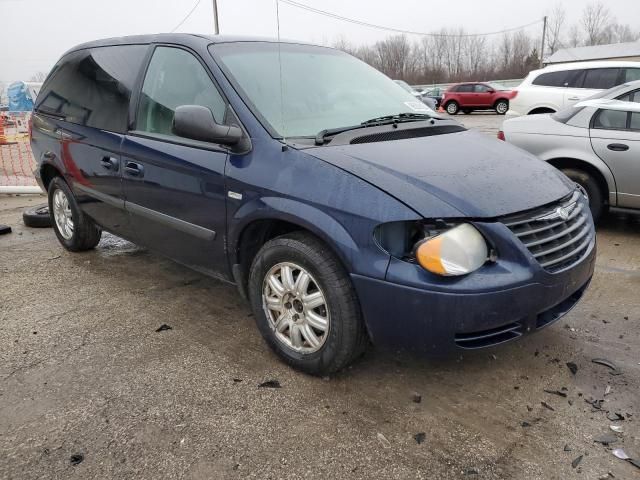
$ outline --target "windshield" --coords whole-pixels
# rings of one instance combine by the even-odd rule
[[[295,44],[259,42],[239,42],[211,46],[210,50],[227,76],[254,113],[275,137],[314,137],[321,130],[360,124],[372,118],[408,112],[432,114],[436,116],[434,112],[395,82],[365,63],[343,52],[328,48]]]

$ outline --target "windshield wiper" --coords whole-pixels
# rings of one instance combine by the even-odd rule
[[[441,117],[420,113],[398,113],[400,114],[389,115],[373,118],[365,121],[358,125],[346,126],[329,129],[323,129],[315,136],[315,145],[323,145],[326,138],[332,136],[348,131],[357,129],[390,124],[399,123],[428,120],[442,120]]]
[[[418,121],[430,119],[441,119],[440,117],[434,116],[430,114],[420,113],[398,113],[400,114],[389,115],[378,117],[365,121],[360,125],[367,126],[372,126],[414,121]]]

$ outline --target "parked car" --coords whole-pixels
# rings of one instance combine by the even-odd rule
[[[434,100],[436,108],[437,109],[440,107],[442,98],[445,90],[445,88],[439,87],[435,87],[433,88],[425,90],[423,95]]]
[[[597,220],[609,206],[630,209],[640,209],[640,81],[635,81],[603,92],[554,114],[539,115],[516,118],[504,122],[500,138],[528,151],[560,169],[570,178],[583,187],[587,193],[593,217]]]
[[[508,88],[498,84],[492,83],[466,82],[468,83],[459,83],[451,86],[444,92],[441,103],[448,114],[453,115],[457,114],[461,110],[467,114],[477,110],[495,110],[497,114],[504,115],[509,109],[509,103],[511,99],[515,97],[516,93]]]
[[[311,374],[328,374],[349,365],[370,341],[379,346],[425,352],[457,351],[491,346],[521,337],[553,323],[576,304],[589,284],[594,268],[596,238],[585,195],[564,174],[520,149],[470,130],[427,109],[380,72],[344,52],[320,46],[236,37],[164,34],[95,41],[73,48],[58,61],[36,99],[31,145],[38,164],[35,177],[47,192],[56,235],[63,247],[73,252],[95,248],[105,230],[145,246],[196,270],[236,284],[251,306],[257,326],[271,348],[289,364]]]
[[[401,86],[404,90],[413,95],[416,99],[420,101],[426,105],[431,109],[435,111],[437,109],[436,102],[425,94],[425,92],[419,91],[411,86],[403,80],[394,80],[394,82]]]
[[[570,106],[594,94],[624,83],[640,79],[640,63],[627,61],[596,61],[594,62],[580,62],[568,64],[552,65],[539,70],[532,71],[516,89],[517,95],[511,102],[507,116],[512,117],[532,114],[553,113]]]

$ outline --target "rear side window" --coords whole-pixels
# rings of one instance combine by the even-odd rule
[[[194,55],[182,49],[170,47],[158,47],[154,52],[144,80],[137,116],[136,130],[173,136],[172,127],[174,114],[176,107],[184,105],[196,105],[209,107],[217,123],[223,124],[226,110],[226,103],[220,94],[203,66]]]
[[[533,80],[532,84],[540,86],[563,87],[567,85],[568,77],[570,72],[566,71],[559,71],[555,72],[543,73]]]
[[[126,132],[130,95],[147,49],[146,45],[125,45],[93,48],[72,52],[61,60],[39,94],[35,108],[38,112],[57,116],[71,123],[122,133]]]
[[[640,80],[640,68],[625,68],[627,69],[623,69],[623,75],[622,82],[624,83],[633,81]]]
[[[610,89],[618,84],[619,68],[601,68],[599,69],[587,69],[585,75],[582,88],[593,89]]]
[[[486,93],[489,91],[489,87],[485,85],[480,84],[476,84],[474,90],[477,93]]]
[[[472,85],[459,85],[456,89],[455,91],[457,92],[464,93],[468,93],[473,92],[474,88],[474,86]]]
[[[627,122],[628,112],[612,110],[600,110],[595,119],[593,124],[593,128],[606,129],[625,130],[627,127]]]

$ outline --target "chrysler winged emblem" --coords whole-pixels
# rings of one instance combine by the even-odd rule
[[[556,208],[555,210],[543,216],[536,218],[536,220],[542,221],[547,220],[551,220],[560,219],[564,221],[568,220],[568,219],[576,204],[575,202],[568,205],[561,207]]]

